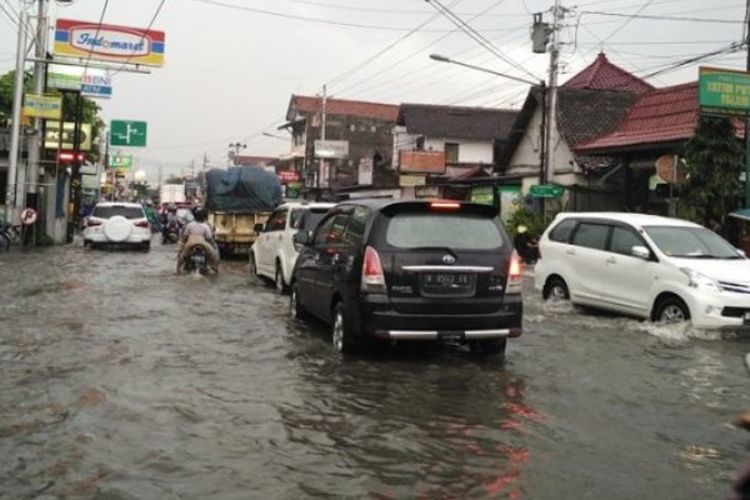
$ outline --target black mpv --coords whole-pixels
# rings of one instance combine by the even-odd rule
[[[333,208],[311,233],[299,232],[294,237],[300,252],[294,270],[290,301],[291,314],[298,318],[308,313],[333,325],[333,345],[339,351],[348,352],[364,345],[366,340],[415,341],[449,341],[467,343],[473,351],[488,354],[504,354],[507,338],[520,336],[522,332],[522,276],[520,260],[514,252],[495,207],[449,200],[424,201],[363,200],[342,203]]]

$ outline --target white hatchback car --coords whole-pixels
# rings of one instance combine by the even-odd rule
[[[541,238],[539,245],[540,257],[535,268],[535,285],[545,298],[570,299],[573,303],[600,308],[663,322],[691,321],[697,328],[734,330],[750,328],[750,259],[715,233],[699,225],[679,219],[628,213],[563,213],[558,216]]]
[[[150,249],[151,234],[149,222],[141,205],[135,203],[103,202],[96,205],[91,215],[87,220],[83,235],[85,245],[97,246],[107,244],[134,245],[146,250]]]
[[[325,215],[335,204],[331,203],[285,203],[278,207],[267,220],[265,226],[255,228],[260,234],[250,250],[250,262],[251,274],[262,276],[274,280],[277,291],[283,293],[291,282],[292,274],[298,254],[298,250],[293,240],[293,236],[298,230],[309,231],[315,228]]]

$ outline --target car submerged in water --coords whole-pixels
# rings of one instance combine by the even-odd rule
[[[750,329],[750,262],[744,254],[715,233],[697,224],[678,219],[650,215],[623,213],[560,213],[539,242],[540,258],[535,266],[536,287],[546,298],[568,299],[575,303],[667,323],[689,321],[698,329],[739,330]]]
[[[290,307],[293,316],[300,317],[308,313],[332,325],[332,341],[335,349],[344,353],[360,349],[370,341],[455,342],[466,344],[475,352],[495,355],[504,353],[507,339],[522,334],[522,281],[521,262],[514,250],[498,216],[498,210],[492,206],[451,201],[414,201],[368,200],[340,204],[330,210],[313,232],[298,232],[294,239],[301,247],[291,282]]]

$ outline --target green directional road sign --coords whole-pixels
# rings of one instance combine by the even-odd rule
[[[539,198],[557,198],[561,197],[565,189],[561,186],[549,184],[543,185],[537,185],[531,186],[529,192],[532,197]]]
[[[126,169],[132,168],[133,164],[133,157],[129,155],[109,155],[109,165],[111,168]]]
[[[115,146],[146,147],[147,123],[142,121],[116,120],[112,120],[110,130],[110,145]]]

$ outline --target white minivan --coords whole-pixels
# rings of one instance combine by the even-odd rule
[[[292,280],[292,274],[298,254],[298,250],[293,240],[294,235],[298,230],[309,231],[314,229],[318,223],[335,204],[331,203],[307,203],[291,202],[280,205],[267,220],[265,226],[259,225],[255,229],[260,234],[251,248],[250,257],[250,273],[274,280],[276,288],[279,293],[285,292]]]
[[[691,321],[696,328],[733,330],[750,328],[750,262],[742,252],[708,229],[688,221],[656,216],[627,213],[561,213],[557,217],[539,241],[539,259],[535,268],[535,287],[543,293],[544,298],[568,299],[577,304],[610,310],[662,322]]]

